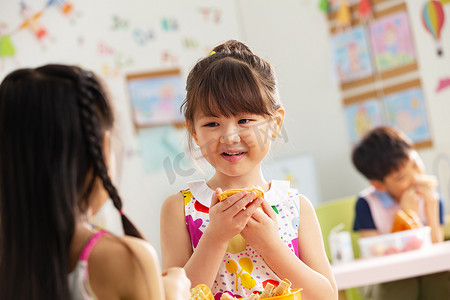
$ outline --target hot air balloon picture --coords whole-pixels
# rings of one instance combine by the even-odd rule
[[[423,7],[422,16],[422,22],[426,30],[431,34],[435,41],[436,45],[436,50],[438,55],[442,56],[443,52],[441,42],[441,32],[445,19],[443,7],[441,2],[436,0],[427,1]]]

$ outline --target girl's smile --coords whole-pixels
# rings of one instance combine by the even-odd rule
[[[232,151],[225,151],[227,152],[223,152],[221,155],[224,159],[230,162],[237,162],[243,158],[246,154],[246,152]]]

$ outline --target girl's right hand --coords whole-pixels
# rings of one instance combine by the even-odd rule
[[[223,192],[218,187],[212,197],[209,213],[210,222],[204,234],[210,233],[216,239],[223,242],[228,242],[233,237],[241,232],[246,225],[249,219],[253,214],[261,203],[262,199],[258,198],[252,202],[253,198],[257,195],[253,192],[249,193],[245,191],[241,191],[227,198],[221,202],[218,199],[217,195]]]
[[[163,282],[165,294],[165,300],[188,300],[190,297],[190,293],[191,283],[186,274],[184,269],[179,267],[172,267],[162,274],[163,278]]]

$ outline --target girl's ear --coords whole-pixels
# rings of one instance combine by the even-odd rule
[[[374,188],[380,191],[386,191],[386,189],[385,185],[382,181],[378,180],[371,180],[370,183]]]
[[[186,127],[190,134],[193,138],[196,144],[198,145],[198,140],[196,132],[194,126],[190,126],[192,125],[186,121],[185,123]]]
[[[276,137],[280,135],[284,121],[285,114],[285,110],[284,109],[280,107],[274,114],[272,117],[272,119],[274,122],[273,133],[273,137]]]

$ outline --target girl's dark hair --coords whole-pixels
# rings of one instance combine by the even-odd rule
[[[8,74],[0,86],[0,203],[0,299],[70,299],[67,276],[69,269],[69,248],[73,235],[77,215],[86,211],[89,206],[90,197],[96,178],[101,179],[116,208],[121,212],[122,201],[108,174],[103,151],[103,133],[114,125],[113,111],[105,91],[97,77],[92,73],[75,66],[55,65],[47,65],[33,69],[20,69]],[[126,216],[122,214],[123,227],[127,235],[142,237]]]
[[[281,107],[273,68],[268,62],[254,54],[245,44],[235,40],[229,40],[213,49],[210,55],[198,61],[188,75],[186,88],[187,94],[181,108],[184,114],[190,133],[194,128],[194,121],[195,113],[199,110],[206,115],[216,116],[223,115],[228,117],[243,112],[271,116]]]
[[[396,129],[386,126],[381,126],[369,131],[355,147],[352,154],[352,161],[357,170],[369,180],[376,180],[383,181],[386,176],[399,169],[408,159],[413,146],[408,137]]]

